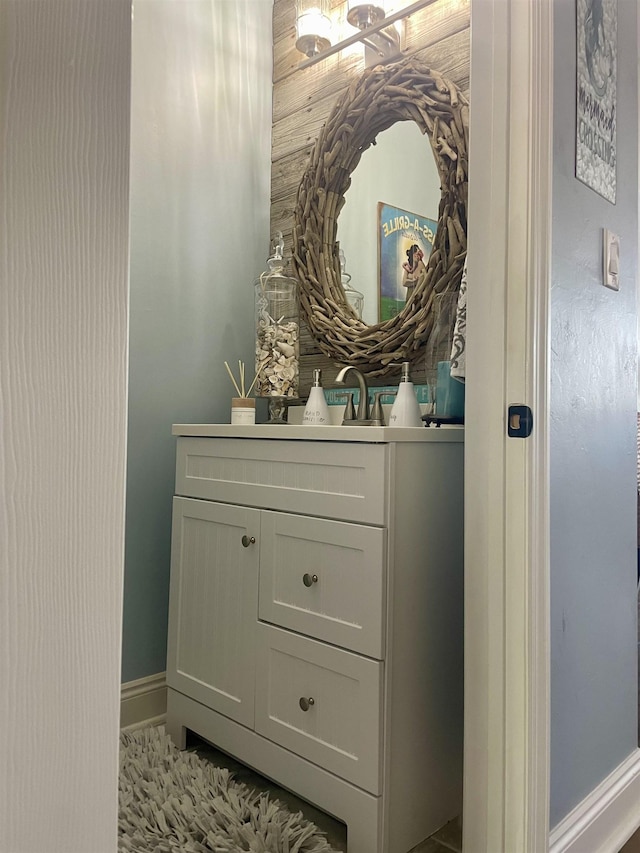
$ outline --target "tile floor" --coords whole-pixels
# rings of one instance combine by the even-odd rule
[[[345,825],[262,776],[226,755],[192,733],[188,731],[187,748],[194,750],[203,758],[218,766],[227,768],[233,772],[236,779],[257,790],[269,792],[272,798],[280,800],[292,812],[301,811],[306,818],[316,824],[326,835],[329,843],[335,851],[346,853],[347,846]],[[462,845],[462,829],[460,820],[455,820],[441,828],[437,833],[414,848],[410,853],[461,853]]]
[[[640,830],[638,830],[621,849],[620,853],[640,853]]]

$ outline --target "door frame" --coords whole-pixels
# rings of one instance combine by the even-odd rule
[[[510,850],[536,853],[549,848],[549,535],[548,366],[551,247],[553,67],[553,0],[471,0],[471,113],[468,272],[468,311],[473,320],[468,326],[465,460],[465,717],[463,850],[481,853]],[[507,437],[507,405],[526,404],[533,410],[534,426],[529,439]]]

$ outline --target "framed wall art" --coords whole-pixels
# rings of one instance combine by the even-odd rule
[[[577,17],[576,158],[576,177],[610,202],[616,204],[616,123],[617,69],[617,0],[577,0]]]
[[[437,227],[437,221],[401,209],[379,201],[378,206],[379,303],[379,321],[383,322],[399,314],[411,296],[416,285],[422,276],[426,275],[426,266],[431,250]]]

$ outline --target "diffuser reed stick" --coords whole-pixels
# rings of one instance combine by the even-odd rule
[[[238,361],[239,377],[237,382],[227,361],[224,362],[225,367],[239,398],[245,399],[249,397],[254,387],[259,375],[259,370],[256,374],[248,389],[246,389],[246,368],[245,363],[240,360]]]
[[[258,378],[259,373],[256,373],[256,374],[247,392],[248,397],[251,393],[253,389]]]
[[[243,396],[240,391],[240,390],[227,361],[225,361],[224,364],[231,380],[239,397]]]

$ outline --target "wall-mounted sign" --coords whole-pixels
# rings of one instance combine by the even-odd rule
[[[617,24],[617,0],[577,0],[577,76],[576,177],[609,201],[616,204],[616,148]]]

